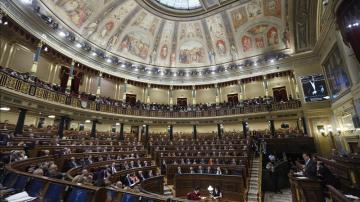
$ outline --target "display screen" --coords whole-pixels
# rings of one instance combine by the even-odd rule
[[[330,99],[326,86],[325,79],[323,75],[311,75],[309,76],[301,77],[301,81],[303,89],[305,100],[306,102],[310,102],[321,101]]]

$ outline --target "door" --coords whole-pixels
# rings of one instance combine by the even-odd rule
[[[273,95],[275,102],[278,102],[282,101],[284,102],[288,101],[287,93],[286,88],[287,87],[283,86],[281,87],[273,88]]]
[[[228,94],[227,97],[229,103],[238,103],[239,99],[238,101],[238,94]]]
[[[180,106],[187,106],[187,98],[177,98],[177,105]]]
[[[135,105],[136,101],[136,95],[134,94],[126,94],[126,103],[128,103],[132,105]]]

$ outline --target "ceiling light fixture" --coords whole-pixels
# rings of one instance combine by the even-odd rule
[[[65,37],[66,35],[67,34],[63,31],[59,31],[58,34],[60,37]]]
[[[48,118],[53,118],[51,119],[55,118],[55,115],[49,115]]]
[[[8,107],[0,107],[0,111],[10,111],[10,108]]]
[[[90,123],[92,121],[89,120],[85,120],[85,123]]]
[[[76,45],[74,45],[78,48],[81,48],[82,46],[82,44],[80,43],[76,43]]]

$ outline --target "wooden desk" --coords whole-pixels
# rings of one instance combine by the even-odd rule
[[[290,185],[292,193],[292,196],[293,202],[325,202],[323,186],[322,182],[320,180],[310,179],[309,178],[305,179],[300,179],[292,173],[290,173],[289,176]]]
[[[175,182],[174,186],[176,194],[174,195],[177,197],[186,197],[186,194],[192,191],[195,187],[199,187],[201,192],[203,196],[208,196],[208,191],[207,189],[209,185],[220,188],[223,195],[223,199],[234,201],[238,201],[242,202],[245,201],[245,187],[243,183],[243,179],[242,176],[230,175],[219,175],[197,174],[184,174],[180,175],[175,175]]]
[[[327,185],[327,187],[330,193],[330,198],[332,202],[351,202],[353,201],[348,198],[342,193],[338,190],[332,186],[331,185]]]
[[[198,166],[202,166],[204,170],[209,166],[211,167],[214,172],[217,166],[219,166],[223,171],[225,168],[229,170],[230,174],[239,173],[239,175],[243,177],[243,185],[246,187],[247,184],[245,180],[248,176],[247,170],[245,165],[217,165],[199,164],[193,164],[189,165],[168,165],[166,171],[167,184],[174,184],[175,180],[175,176],[177,175],[177,167],[181,167],[182,171],[184,174],[189,173],[189,168],[192,167],[196,170],[197,170]]]
[[[164,176],[155,176],[150,178],[149,178],[145,180],[140,183],[140,191],[144,193],[151,194],[157,194],[161,195],[164,194]]]

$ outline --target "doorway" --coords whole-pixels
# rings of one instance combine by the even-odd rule
[[[279,102],[283,101],[284,102],[288,101],[288,98],[286,88],[287,87],[283,86],[281,87],[274,88],[272,89],[273,91],[273,95],[275,102]]]

